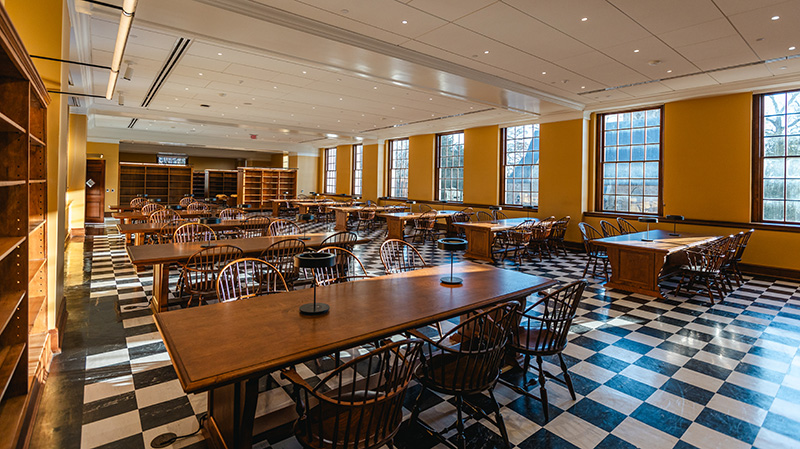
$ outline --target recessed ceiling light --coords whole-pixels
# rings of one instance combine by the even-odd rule
[[[588,18],[586,17],[584,17],[580,19],[582,20],[580,21],[584,22],[588,20]]]
[[[203,76],[203,73],[201,72],[198,73],[199,76]]]
[[[342,101],[343,101],[343,98],[340,97],[339,100]]]
[[[780,19],[780,16],[776,16],[778,15],[771,17],[771,20],[775,21]]]
[[[485,53],[483,54],[487,54],[490,52],[487,50],[483,52]]]
[[[581,89],[585,89],[585,86],[581,86]]]
[[[672,70],[667,70],[667,73],[672,73]]]
[[[178,99],[176,96],[175,100],[177,101]]]
[[[639,51],[639,49],[635,49],[634,52],[634,53],[638,53]]]
[[[407,24],[408,23],[405,19],[404,21],[403,19],[402,24]]]
[[[779,67],[780,70],[784,70],[787,69],[787,66],[783,66]]]
[[[376,86],[374,86],[373,89],[378,89],[378,87]]]
[[[273,86],[274,90],[275,89],[279,88],[277,86]]]
[[[326,134],[326,137],[331,138],[338,138],[338,135],[336,134]]]
[[[184,87],[186,88],[184,89],[188,91],[190,89],[188,87]]]
[[[542,75],[546,75],[546,73],[548,72],[544,71],[543,70]]]
[[[790,51],[794,51],[796,48],[795,46],[790,46],[788,50]]]
[[[302,71],[303,74],[307,74],[307,71]]]
[[[430,98],[429,97],[429,101],[432,101],[434,99]]]
[[[218,56],[222,56],[224,54],[220,52],[217,53]]]

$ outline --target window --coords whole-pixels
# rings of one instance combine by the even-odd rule
[[[362,184],[363,162],[363,145],[359,144],[353,146],[353,195],[362,195]]]
[[[463,177],[464,155],[464,133],[461,132],[447,134],[437,135],[437,170],[436,174],[438,187],[437,192],[437,200],[444,201],[463,201]]]
[[[755,220],[791,224],[800,224],[800,90],[760,95],[755,98],[758,114],[756,123],[758,142],[754,164],[757,171],[753,176],[756,183],[754,211]]]
[[[336,186],[336,148],[329,148],[324,150],[324,159],[325,169],[324,173],[325,189],[325,193],[331,194],[335,194]]]
[[[504,153],[503,166],[502,203],[508,205],[527,205],[538,206],[539,149],[539,124],[534,124],[503,128]]]
[[[609,211],[642,214],[661,214],[660,188],[662,145],[661,132],[663,115],[662,108],[603,114],[598,117],[598,153],[598,190],[603,193],[598,196],[598,210]]]
[[[389,196],[395,198],[408,198],[408,179],[409,139],[399,139],[389,141]]]

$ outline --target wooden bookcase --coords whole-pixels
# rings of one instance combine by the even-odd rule
[[[238,202],[241,204],[250,204],[254,206],[267,206],[268,200],[287,197],[294,198],[297,192],[297,169],[291,169],[239,167],[238,172],[238,179],[237,186]]]
[[[206,179],[204,171],[194,171],[192,176],[193,178],[192,194],[193,194],[195,198],[201,201],[206,197],[206,193],[205,180]]]
[[[177,204],[184,196],[192,193],[193,174],[191,166],[177,166],[152,164],[119,162],[119,184],[118,188],[120,204],[128,204],[136,195],[146,194],[151,200],[159,200],[165,204]]]
[[[237,180],[238,170],[217,170],[207,169],[205,172],[206,197],[213,198],[217,195],[223,194],[229,196],[237,194],[238,183]]]
[[[12,24],[4,8],[0,5],[0,154],[0,210],[4,211],[0,219],[0,449],[16,447],[27,433],[25,429],[31,421],[36,397],[44,380],[44,369],[49,360],[48,340],[50,324],[47,317],[47,250],[46,219],[48,186],[47,175],[46,112],[49,100],[45,87]]]

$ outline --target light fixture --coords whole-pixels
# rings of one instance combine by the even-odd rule
[[[126,68],[126,71],[124,72],[123,79],[129,81],[131,80],[133,72],[133,65],[129,63],[128,64]]]
[[[120,106],[124,106],[124,98],[123,93],[124,92],[120,91],[118,97],[118,105]]]
[[[778,15],[771,17],[771,20],[775,21],[780,19],[780,16],[776,16]]]
[[[542,75],[546,75],[546,73],[548,72],[544,71],[543,70]]]
[[[485,53],[483,54],[487,54],[490,52],[487,50],[483,52]]]
[[[639,49],[635,49],[634,52],[634,53],[638,53],[640,50]]]
[[[580,19],[582,20],[580,21],[584,22],[588,20],[588,18],[586,17],[584,17]]]
[[[405,19],[404,21],[403,19],[402,24],[407,24],[408,23]]]
[[[794,51],[796,48],[795,46],[790,46],[788,50],[790,51]]]
[[[106,96],[108,100],[112,99],[116,84],[119,76],[119,72],[125,48],[130,31],[131,26],[137,3],[137,0],[123,0],[122,9],[119,27],[111,64],[111,71]]]

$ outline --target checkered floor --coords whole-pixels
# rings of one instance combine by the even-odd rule
[[[550,421],[545,424],[541,404],[498,384],[495,390],[513,447],[582,448],[798,448],[800,439],[800,284],[769,279],[751,279],[714,307],[703,297],[668,297],[664,300],[604,288],[602,279],[590,279],[565,353],[577,394],[575,402],[560,384],[548,382]],[[146,304],[152,288],[151,272],[136,273],[128,261],[123,241],[109,220],[105,234],[86,238],[82,254],[68,251],[68,303],[70,318],[63,354],[55,359],[43,400],[31,447],[148,448],[153,437],[168,431],[181,435],[194,433],[206,408],[205,395],[184,395]],[[580,253],[543,261],[500,265],[566,282],[580,278],[586,258]],[[428,392],[423,399],[422,419],[437,429],[453,422],[453,399]],[[274,377],[262,381],[257,416],[289,404],[289,389]],[[483,421],[472,421],[467,430],[469,448],[504,447],[495,427]],[[299,448],[288,424],[256,436],[257,448]],[[371,274],[384,274],[378,253],[386,229],[373,232],[374,241],[355,250]],[[444,447],[415,427],[405,427],[397,437],[397,447],[412,449]],[[302,364],[297,370],[313,383],[331,366],[331,362]],[[419,246],[424,257],[432,264],[448,263],[448,256],[429,243]],[[200,434],[176,441],[174,448],[207,448]],[[407,408],[420,391],[415,384],[408,393]],[[519,380],[519,371],[506,374],[507,380]],[[471,399],[480,407],[485,396]]]

